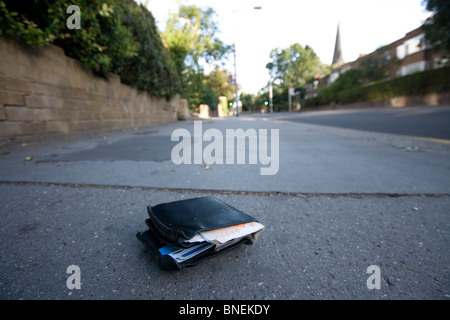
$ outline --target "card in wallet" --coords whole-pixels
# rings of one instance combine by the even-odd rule
[[[160,268],[164,270],[180,270],[194,266],[203,261],[234,248],[242,244],[252,244],[256,242],[259,234],[264,228],[255,218],[241,211],[214,197],[202,197],[165,203],[147,207],[149,218],[145,220],[149,230],[137,233],[137,238],[148,248],[155,258]]]

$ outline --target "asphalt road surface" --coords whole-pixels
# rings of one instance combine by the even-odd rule
[[[383,108],[356,110],[324,111],[316,112],[305,112],[298,116],[285,118],[286,120],[295,121],[306,123],[369,131],[379,132],[403,135],[442,139],[450,139],[450,108],[444,107],[407,107],[403,108]]]

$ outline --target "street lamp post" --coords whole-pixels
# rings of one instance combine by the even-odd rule
[[[269,107],[270,105],[269,113],[273,113],[273,86],[271,81],[269,88]]]
[[[236,116],[239,117],[239,95],[238,90],[239,92],[237,81],[237,74],[236,55],[236,45],[234,42],[233,46],[234,62],[234,74],[235,96],[236,112]]]
[[[239,91],[237,79],[237,73],[236,54],[236,41],[234,41],[233,45],[234,65],[234,75],[235,93],[235,97],[236,111],[236,115],[238,118],[240,113],[239,110]],[[256,10],[260,10],[263,8],[260,6],[254,6],[253,9]],[[234,13],[238,10],[233,10],[233,16],[234,14]]]

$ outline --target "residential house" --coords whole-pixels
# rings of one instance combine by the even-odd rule
[[[395,77],[408,75],[417,72],[442,67],[441,58],[439,54],[431,53],[423,41],[425,34],[421,27],[409,32],[402,38],[392,43],[382,47],[367,55],[361,54],[357,60],[350,62],[344,63],[342,56],[342,49],[340,41],[339,25],[338,28],[332,65],[332,70],[331,74],[325,76],[317,74],[314,79],[305,85],[305,99],[316,96],[320,88],[331,84],[344,72],[351,69],[372,67],[373,71],[378,73],[378,80],[385,79],[391,79]]]

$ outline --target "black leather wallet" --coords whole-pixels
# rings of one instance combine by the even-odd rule
[[[255,218],[242,212],[220,200],[213,197],[200,197],[155,205],[147,207],[149,218],[145,220],[149,230],[137,233],[137,237],[149,250],[155,258],[160,268],[167,271],[180,270],[197,265],[201,261],[210,258],[234,248],[242,244],[253,244],[264,227],[256,232],[233,239],[223,245],[207,241],[199,235],[200,233],[226,227],[237,226],[249,223],[259,223]]]

